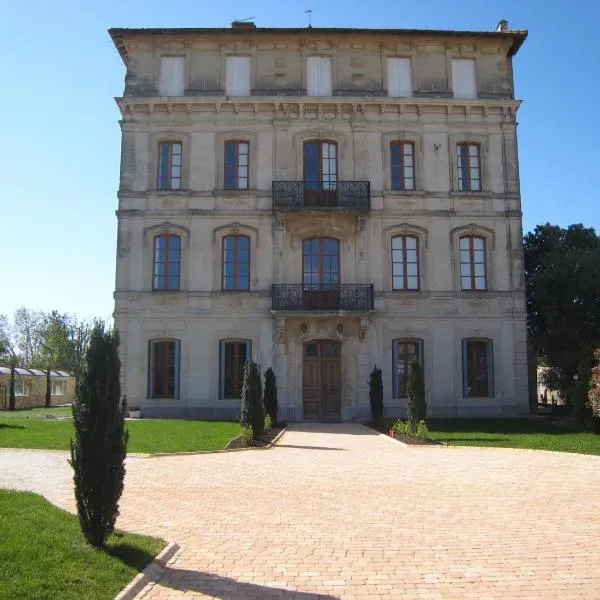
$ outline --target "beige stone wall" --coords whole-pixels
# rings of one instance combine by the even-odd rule
[[[344,419],[368,414],[368,376],[375,363],[383,368],[386,407],[395,414],[405,412],[405,401],[392,399],[392,340],[401,337],[423,338],[428,401],[431,415],[506,414],[527,411],[527,363],[516,123],[517,101],[512,100],[512,70],[505,43],[476,40],[429,40],[426,35],[403,40],[282,38],[248,41],[225,38],[142,40],[130,43],[126,97],[121,100],[123,141],[119,198],[115,325],[121,331],[124,387],[130,406],[141,406],[147,413],[234,417],[240,402],[218,399],[219,366],[218,341],[224,339],[251,339],[255,361],[276,368],[283,418],[301,418],[301,350],[303,341],[328,338],[342,341],[342,398]],[[302,238],[323,234],[341,240],[341,283],[373,283],[376,309],[368,315],[271,314],[271,284],[302,282]],[[340,180],[369,180],[371,187],[371,211],[366,215],[334,213],[274,215],[272,208],[272,181],[302,180],[302,142],[314,138],[338,141]],[[162,336],[181,340],[180,400],[147,399],[148,341]],[[493,339],[494,398],[463,399],[461,338],[482,337]],[[161,231],[175,231],[183,238],[181,292],[151,292],[152,235]],[[300,96],[273,97],[271,83],[291,90],[305,88],[304,57],[319,52],[332,53],[335,90],[363,86],[355,95],[305,100]],[[234,231],[251,237],[251,292],[221,292],[221,237]],[[391,291],[390,237],[406,230],[418,235],[420,244],[421,291],[414,292]],[[458,235],[471,229],[487,239],[488,291],[474,293],[460,292],[458,273]],[[181,101],[166,101],[151,97],[160,53],[183,53],[188,57],[190,91]],[[184,158],[184,192],[155,192],[157,146],[161,139],[181,139]],[[253,87],[262,92],[233,102],[222,96],[224,58],[228,52],[248,52],[252,55]],[[223,144],[228,137],[250,141],[250,189],[244,192],[223,190]],[[417,191],[391,191],[388,144],[394,139],[408,139],[416,143]],[[411,55],[416,98],[391,98],[364,95],[367,87],[386,90],[385,56]],[[476,193],[457,192],[455,148],[459,141],[476,141],[481,145],[483,191]],[[450,60],[457,57],[476,57],[480,99],[467,101],[451,98]]]

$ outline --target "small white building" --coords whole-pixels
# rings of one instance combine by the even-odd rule
[[[288,420],[368,418],[368,378],[375,364],[383,369],[386,413],[406,414],[406,372],[414,357],[424,366],[430,416],[508,415],[528,412],[526,324],[516,120],[519,103],[513,92],[513,59],[528,33],[506,28],[487,32],[297,28],[261,28],[236,22],[230,29],[113,29],[109,32],[127,68],[123,96],[116,99],[121,112],[122,143],[114,317],[122,342],[123,383],[129,406],[140,408],[144,416],[235,418],[239,412],[243,364],[250,358],[276,372],[281,417]]]

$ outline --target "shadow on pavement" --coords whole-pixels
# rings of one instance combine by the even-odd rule
[[[167,567],[162,576],[156,583],[161,586],[182,591],[191,592],[207,595],[212,598],[227,599],[255,598],[260,599],[304,600],[339,600],[339,596],[324,594],[301,592],[296,590],[271,587],[239,581],[212,573]]]
[[[288,431],[294,431],[310,433],[326,433],[352,435],[377,435],[379,433],[359,423],[351,423],[347,422],[341,423],[300,422],[292,422],[288,424]]]
[[[347,450],[343,448],[318,446],[304,445],[282,444],[277,443],[274,447],[281,448],[307,449],[319,450],[323,450],[330,451],[328,450],[339,451],[343,451]]]

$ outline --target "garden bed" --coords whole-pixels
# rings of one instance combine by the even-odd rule
[[[227,450],[245,448],[261,448],[268,447],[287,426],[286,424],[279,424],[278,426],[271,429],[266,433],[255,440],[250,444],[244,444],[242,440],[242,435],[238,436],[229,442],[225,448]]]

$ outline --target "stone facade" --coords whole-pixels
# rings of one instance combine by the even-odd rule
[[[385,410],[390,414],[405,415],[406,402],[394,381],[400,370],[398,340],[417,340],[425,375],[430,416],[467,416],[515,414],[528,411],[526,327],[516,117],[520,102],[513,97],[512,59],[527,33],[502,27],[492,32],[313,29],[257,29],[239,26],[228,29],[110,30],[127,68],[124,95],[116,100],[121,111],[122,146],[114,323],[121,333],[124,389],[130,406],[140,407],[145,416],[236,417],[240,400],[225,397],[223,340],[248,340],[253,360],[276,371],[281,417],[292,420],[305,418],[307,341],[339,341],[339,419],[365,418],[369,416],[368,377],[375,364],[383,368]],[[305,241],[314,237],[337,240],[340,292],[324,305],[306,302]],[[306,141],[335,143],[337,189],[326,203],[306,205],[301,192],[274,183],[306,180]],[[224,290],[223,239],[231,235],[249,240],[249,290]],[[180,276],[175,290],[155,289],[157,235],[175,235],[181,242]],[[418,289],[394,290],[392,239],[400,235],[417,240]],[[462,289],[460,242],[464,237],[482,240],[486,282],[481,289]],[[227,189],[225,152],[229,139],[248,143],[248,189]],[[166,359],[177,379],[171,392],[154,394],[155,362],[150,345],[159,340],[176,341],[176,356]],[[178,189],[157,190],[161,141],[181,144],[181,183]],[[180,96],[159,95],[161,56],[185,56],[185,88]],[[412,144],[414,189],[394,189],[391,143],[398,140]],[[328,96],[307,97],[307,58],[316,55],[330,57],[332,92]],[[250,56],[250,93],[246,96],[227,97],[227,56]],[[453,92],[453,58],[474,59],[477,86],[475,98],[457,98]],[[462,143],[477,145],[479,189],[467,191],[459,180],[458,145]],[[389,57],[410,58],[411,95],[388,97]],[[296,301],[275,302],[273,284],[295,285]],[[478,365],[467,339],[486,343],[486,365]],[[343,182],[368,182],[368,188],[349,188],[350,202],[342,201]],[[474,379],[486,375],[486,392],[474,395]],[[343,301],[354,289],[355,283],[363,297]],[[282,202],[274,200],[280,189],[285,191]],[[301,204],[286,203],[290,196]]]

